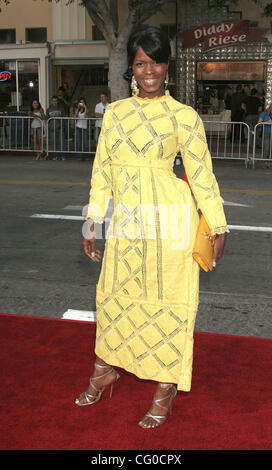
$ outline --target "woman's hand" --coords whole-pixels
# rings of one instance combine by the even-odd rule
[[[218,260],[223,256],[224,248],[226,241],[227,234],[225,233],[221,234],[216,236],[213,249],[213,267],[217,266],[216,265],[217,260]]]
[[[82,244],[85,255],[93,261],[97,262],[99,261],[101,257],[101,253],[99,249],[96,249],[96,240],[94,226],[94,222],[93,223],[90,219],[90,229],[87,235],[88,238],[83,238]]]

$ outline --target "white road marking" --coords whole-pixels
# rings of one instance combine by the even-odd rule
[[[85,217],[81,216],[62,215],[43,214],[34,214],[29,217],[34,218],[51,219],[55,219],[72,220],[85,220]]]
[[[228,206],[241,207],[253,207],[251,206],[239,203],[237,203],[229,201],[224,201],[224,205]]]
[[[254,226],[232,225],[228,225],[229,229],[235,230],[248,231],[266,232],[272,232],[272,227],[266,227]]]
[[[75,220],[85,220],[85,217],[81,216],[63,215],[42,214],[34,214],[29,217],[33,218],[52,219]],[[228,225],[228,227],[232,230],[250,231],[265,232],[272,232],[272,227],[253,226],[239,225]]]
[[[65,319],[75,320],[86,321],[96,321],[96,312],[94,311],[87,311],[79,310],[69,309],[63,314],[62,318]]]
[[[82,211],[82,210],[84,206],[85,205],[68,205],[64,207],[64,210],[77,210]]]

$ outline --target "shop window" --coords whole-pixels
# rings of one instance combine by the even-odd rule
[[[198,62],[196,70],[197,80],[197,100],[196,107],[199,113],[205,115],[220,115],[231,108],[230,107],[232,93],[235,93],[237,85],[242,85],[243,93],[248,93],[255,87],[261,96],[265,87],[266,67],[266,62],[240,62]]]
[[[99,85],[106,86],[108,83],[108,67],[96,67],[88,70],[86,78],[86,83],[90,86],[101,86]]]
[[[176,93],[176,60],[172,59],[169,61],[168,72],[168,88],[171,95],[171,96],[175,97]]]
[[[1,75],[0,82],[0,113],[10,111],[17,111],[16,85],[16,65],[14,61],[4,61],[0,60],[0,71]]]
[[[47,41],[47,28],[26,28],[25,33],[26,41],[29,42],[38,43],[42,43]]]
[[[161,28],[167,35],[170,40],[174,39],[174,36],[175,38],[177,32],[177,28],[176,24],[161,24],[160,26]]]
[[[53,90],[57,90],[60,85],[66,82],[68,83],[70,100],[74,109],[77,105],[79,97],[83,96],[86,100],[91,117],[96,105],[100,100],[99,98],[100,92],[108,90],[108,64],[98,65],[84,64],[80,64],[59,66],[55,66],[53,75],[55,78],[55,84],[53,81]]]
[[[93,25],[92,28],[92,40],[105,40],[104,36],[97,26],[95,25]]]
[[[0,114],[4,112],[11,113],[20,111],[21,112],[28,112],[30,108],[33,99],[39,99],[39,68],[38,61],[29,61],[13,60],[1,61],[0,59]]]
[[[18,87],[19,109],[22,111],[29,111],[33,99],[38,99],[39,95],[38,65],[38,61],[18,61]]]
[[[0,43],[16,43],[16,30],[14,29],[0,29]]]

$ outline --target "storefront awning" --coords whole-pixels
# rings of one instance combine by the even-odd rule
[[[51,43],[52,57],[54,65],[64,65],[75,64],[75,60],[79,64],[103,64],[108,61],[108,49],[105,41],[63,41],[59,42],[55,42]]]

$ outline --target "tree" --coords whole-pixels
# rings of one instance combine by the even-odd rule
[[[128,15],[124,25],[119,29],[118,0],[82,0],[82,4],[86,7],[87,11],[93,22],[103,34],[107,43],[109,54],[109,71],[110,87],[112,100],[123,98],[128,96],[128,84],[123,78],[123,74],[127,68],[127,58],[126,47],[129,36],[132,30],[140,24],[145,22],[165,5],[174,0],[127,0],[128,6]],[[211,0],[209,5],[215,8],[219,8],[227,4],[237,4],[237,0]],[[272,2],[264,6],[262,0],[251,0],[262,6],[266,15],[272,14]],[[68,0],[69,3],[74,0]],[[181,2],[184,0],[177,0]]]
[[[128,84],[123,78],[123,74],[127,68],[127,58],[126,47],[129,36],[133,29],[140,24],[145,22],[165,5],[174,0],[122,0],[127,1],[128,9],[128,15],[124,24],[120,28],[119,21],[118,0],[81,0],[82,4],[86,9],[93,22],[99,29],[102,33],[106,41],[109,53],[109,85],[111,92],[111,99],[116,100],[128,96],[129,91]],[[272,3],[267,3],[264,5],[263,0],[250,0],[258,4],[263,8],[263,14],[267,16],[272,16]],[[219,8],[230,3],[236,4],[238,0],[210,0],[210,7]],[[0,0],[0,4],[8,5],[13,0]],[[66,0],[68,5],[75,0]],[[50,2],[54,1],[58,2],[61,0],[47,0]],[[177,0],[181,2],[184,0]]]
[[[174,0],[127,0],[128,10],[128,16],[123,26],[119,28],[118,0],[81,0],[82,5],[85,7],[92,21],[99,29],[102,33],[106,41],[109,53],[109,85],[111,92],[111,99],[116,100],[128,96],[129,91],[128,84],[123,78],[123,74],[127,68],[127,56],[126,47],[128,38],[133,28],[147,20],[163,6]],[[13,0],[0,0],[0,4],[8,5]],[[67,6],[75,0],[66,0]],[[47,0],[50,2],[54,1],[58,2],[61,0]]]
[[[119,27],[118,0],[81,0],[93,22],[103,34],[107,44],[109,53],[109,84],[111,92],[111,97],[113,101],[128,96],[128,83],[123,78],[123,74],[127,68],[127,54],[126,47],[129,36],[132,30],[140,24],[146,21],[154,14],[165,4],[172,0],[127,0],[128,6],[128,15],[124,24],[121,28]]]

